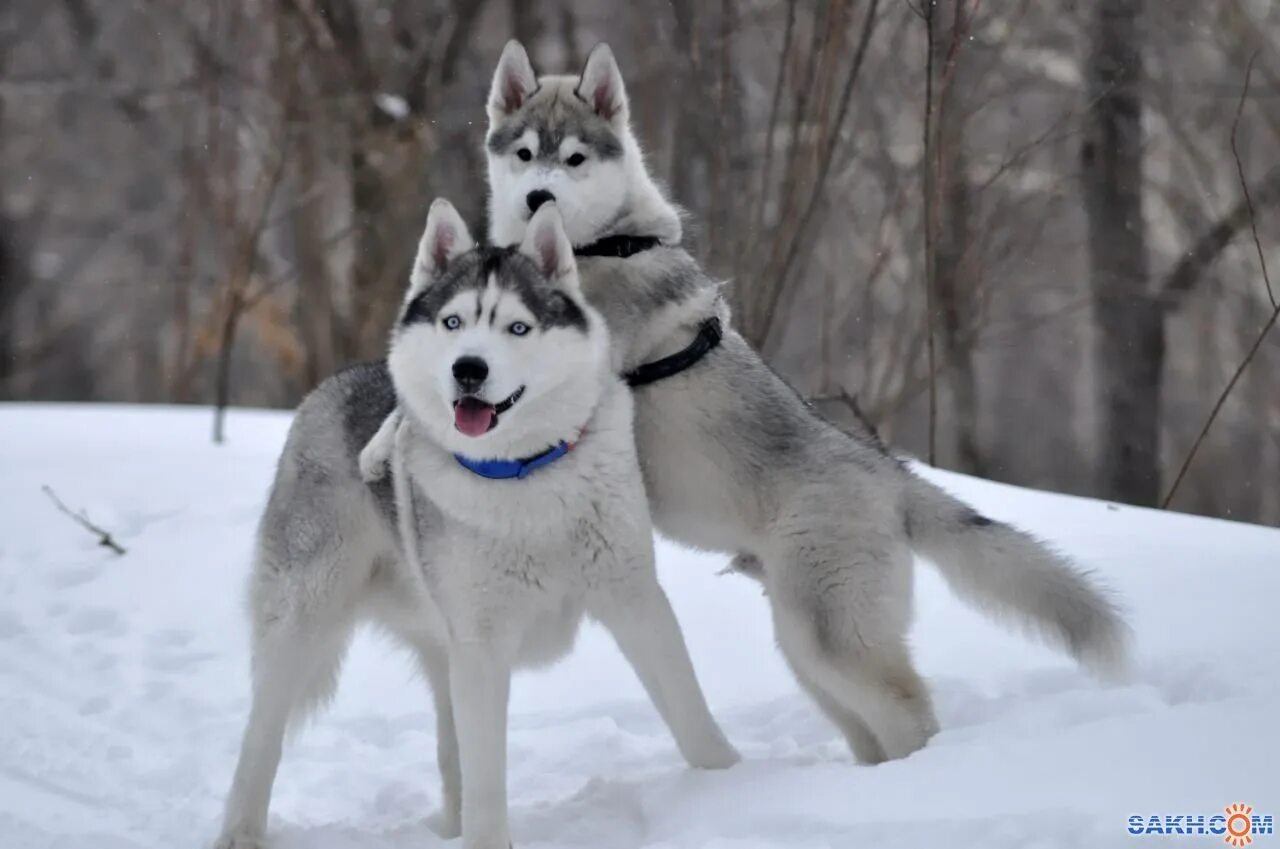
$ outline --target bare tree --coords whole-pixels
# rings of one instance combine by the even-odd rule
[[[952,404],[951,428],[955,430],[958,452],[957,465],[961,470],[981,473],[983,465],[977,439],[977,383],[972,347],[964,340],[973,324],[973,218],[971,181],[965,132],[973,75],[962,76],[967,65],[964,54],[979,0],[929,0],[925,7],[929,51],[924,156],[926,283],[929,295],[930,372],[945,378]],[[936,462],[937,400],[935,396],[935,380],[930,380],[929,461]],[[934,327],[941,329],[941,365],[933,353]]]
[[[483,104],[494,62],[508,37],[524,38],[541,72],[574,71],[595,41],[609,40],[623,68],[649,164],[688,213],[689,245],[712,274],[729,280],[735,322],[775,368],[843,425],[864,417],[898,448],[1007,481],[1152,503],[1215,407],[1218,411],[1174,502],[1184,509],[1280,522],[1280,445],[1274,438],[1280,357],[1267,335],[1221,407],[1215,403],[1255,341],[1260,303],[1255,258],[1236,248],[1255,217],[1263,258],[1273,265],[1280,183],[1272,152],[1280,141],[1274,98],[1280,7],[1241,0],[1186,5],[1170,16],[1134,0],[1048,6],[1034,1],[681,0],[657,7],[606,0],[255,0],[251,2],[7,0],[0,13],[0,379],[10,397],[291,406],[322,377],[352,360],[380,356],[430,199],[447,195],[482,233],[484,204]],[[1238,142],[1248,200],[1222,138],[1240,94],[1233,81],[1258,51]]]
[[[1238,131],[1247,98],[1256,54],[1249,61],[1239,103],[1231,131],[1231,148],[1243,197],[1241,201],[1256,251],[1262,281],[1271,311],[1262,328],[1219,396],[1181,465],[1173,483],[1160,504],[1167,508],[1175,496],[1202,443],[1238,382],[1255,358],[1262,345],[1280,318],[1280,301],[1272,284],[1264,250],[1257,230],[1257,214],[1259,202],[1249,187],[1237,143]],[[1221,224],[1210,233],[1226,229]],[[1263,187],[1265,191],[1270,185],[1269,181]],[[1230,214],[1223,222],[1231,220]]]
[[[1095,373],[1100,395],[1099,433],[1102,491],[1106,496],[1135,504],[1152,505],[1158,502],[1160,479],[1161,376],[1165,357],[1164,313],[1159,297],[1149,290],[1147,228],[1142,206],[1144,162],[1142,128],[1143,100],[1142,28],[1143,0],[1101,0],[1096,4],[1086,71],[1089,106],[1081,157],[1084,207],[1088,221],[1090,271],[1098,349]]]

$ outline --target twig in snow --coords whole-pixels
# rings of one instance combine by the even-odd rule
[[[42,489],[51,500],[60,512],[65,514],[78,524],[97,536],[99,545],[109,548],[118,555],[124,555],[127,550],[117,543],[109,532],[94,524],[90,521],[84,511],[74,512],[63,503],[48,485],[43,485]]]

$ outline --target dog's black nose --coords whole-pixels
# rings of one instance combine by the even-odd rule
[[[549,201],[555,201],[555,197],[551,192],[544,189],[540,189],[532,191],[528,194],[526,199],[528,207],[531,213],[536,212],[541,205]]]
[[[464,356],[455,361],[452,367],[452,373],[460,389],[469,394],[479,389],[486,379],[489,371],[487,364],[483,359],[475,356]]]

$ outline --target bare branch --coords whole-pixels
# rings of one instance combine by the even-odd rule
[[[464,48],[469,44],[473,30],[485,5],[484,0],[457,0],[453,16],[455,20],[454,29],[444,49],[441,63],[439,80],[442,86],[452,84]]]
[[[1280,309],[1270,281],[1264,253],[1258,235],[1256,223],[1256,213],[1245,176],[1242,162],[1237,147],[1237,133],[1248,90],[1255,61],[1258,55],[1256,50],[1251,56],[1247,65],[1244,86],[1232,126],[1231,135],[1231,147],[1240,183],[1248,210],[1252,234],[1269,300],[1273,308]]]
[[[807,205],[802,215],[777,276],[777,282],[766,318],[762,339],[768,339],[781,312],[778,308],[782,292],[787,289],[787,282],[805,237],[810,231],[810,223],[824,195],[828,175],[848,111],[854,89],[862,67],[871,38],[878,22],[879,0],[871,0],[852,62],[841,93],[836,116],[820,154],[821,158]]]
[[[1184,478],[1202,443],[1215,421],[1224,404],[1242,375],[1254,358],[1266,338],[1280,317],[1280,307],[1276,307],[1246,355],[1233,374],[1227,385],[1219,396],[1211,412],[1186,457],[1173,484],[1161,503],[1161,509],[1167,509]]]
[[[1280,203],[1280,167],[1272,170],[1258,187],[1256,194],[1251,195],[1246,188],[1245,197],[1200,236],[1186,254],[1166,276],[1160,291],[1166,309],[1172,312],[1181,307],[1186,297],[1195,287],[1203,275],[1235,238],[1239,231],[1249,224],[1257,211]]]
[[[213,440],[217,445],[224,442],[225,413],[230,399],[231,354],[239,321],[248,305],[246,293],[254,274],[263,234],[267,227],[270,211],[278,188],[282,180],[288,159],[287,138],[281,142],[279,155],[270,172],[263,190],[258,212],[253,223],[244,235],[243,250],[239,264],[232,271],[233,276],[227,291],[226,311],[221,329],[219,351],[215,377],[215,403],[213,433]]]
[[[777,141],[777,128],[782,91],[785,84],[794,38],[796,11],[796,0],[789,0],[787,7],[787,15],[783,39],[783,46],[772,96],[765,138],[765,150],[760,189],[755,201],[755,213],[752,217],[755,232],[759,233],[763,231],[764,199],[770,190],[770,181]]]
[[[1272,307],[1271,315],[1220,395],[1186,457],[1173,484],[1161,503],[1161,508],[1168,508],[1205,438],[1235,386],[1256,355],[1262,344],[1280,317],[1280,307],[1275,298],[1257,228],[1257,224],[1242,163],[1236,144],[1237,131],[1249,87],[1254,61],[1258,55],[1255,51],[1248,64],[1244,84],[1231,133],[1231,146],[1241,186],[1248,206],[1250,227],[1257,252],[1264,282]]]
[[[42,485],[42,490],[50,499],[59,511],[66,515],[75,522],[98,537],[98,544],[111,550],[118,555],[124,555],[127,551],[114,540],[113,536],[107,531],[91,522],[84,511],[74,512],[61,501],[49,485]]]

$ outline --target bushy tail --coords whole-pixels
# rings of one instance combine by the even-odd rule
[[[1127,666],[1131,632],[1113,601],[1088,575],[1029,534],[983,516],[939,488],[913,475],[906,493],[906,517],[914,549],[934,563],[950,587],[959,596],[993,618],[1017,626],[1030,635],[1062,649],[1100,677],[1113,680],[1123,676]]]

